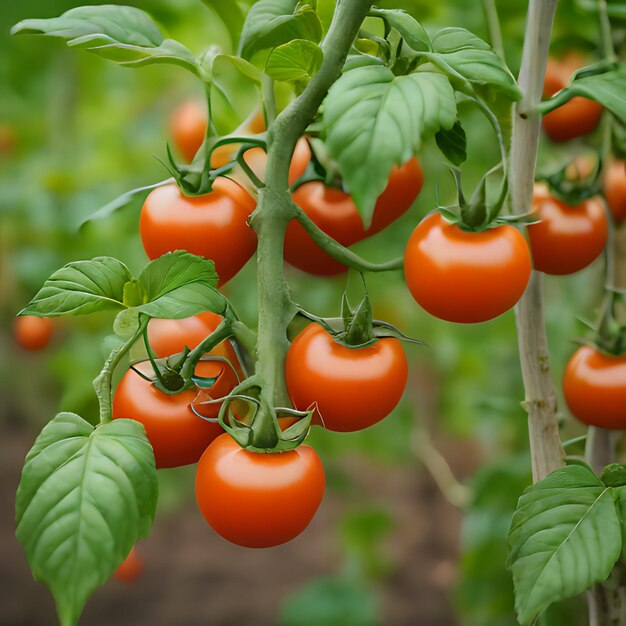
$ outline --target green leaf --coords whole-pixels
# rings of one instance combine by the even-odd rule
[[[197,74],[200,68],[198,59],[184,46],[176,41],[164,38],[161,32],[150,16],[142,10],[132,7],[112,5],[78,7],[70,10],[56,18],[46,19],[29,19],[21,21],[12,28],[12,34],[40,34],[62,38],[72,47],[80,47],[125,66],[141,66],[157,63],[177,64]]]
[[[317,0],[316,5],[316,11],[319,17],[323,30],[324,34],[328,31],[333,17],[337,2],[337,0]]]
[[[181,319],[209,310],[220,314],[225,311],[227,302],[216,288],[218,278],[212,261],[183,251],[176,251],[162,256],[151,262],[138,277],[138,281],[145,291],[148,302],[133,309],[136,311],[144,313],[152,317],[170,319]]]
[[[607,487],[620,487],[626,485],[626,466],[615,463],[607,466],[600,477],[600,479]]]
[[[295,39],[303,39],[317,43],[321,40],[323,30],[320,19],[311,6],[306,4],[300,5],[298,0],[261,0],[254,4],[248,13],[243,28],[240,41],[239,52],[240,56],[249,59],[258,51],[274,48]]]
[[[462,28],[447,28],[438,32],[432,40],[433,53],[432,58],[441,60],[454,71],[471,83],[490,86],[513,100],[521,99],[521,93],[513,76],[507,66],[492,48],[485,42],[470,32]]]
[[[275,80],[282,81],[309,81],[319,68],[323,59],[322,49],[315,43],[305,40],[298,39],[277,47],[271,52],[266,64],[265,73]]]
[[[16,534],[24,549],[35,580],[45,582],[54,596],[61,626],[74,626],[90,594],[107,581],[129,552],[138,538],[148,534],[155,515],[158,487],[153,452],[142,425],[132,420],[121,419],[95,427],[73,413],[60,413],[44,428],[26,458],[16,498]]]
[[[202,0],[205,5],[210,8],[215,15],[222,21],[228,31],[231,39],[233,51],[237,49],[240,34],[245,18],[243,11],[236,1],[212,0]]]
[[[370,14],[383,19],[391,28],[395,28],[405,41],[413,50],[422,52],[432,50],[432,46],[430,38],[420,23],[415,20],[411,15],[402,10],[372,8]]]
[[[70,316],[123,308],[124,285],[133,278],[127,267],[119,261],[110,257],[97,257],[91,260],[72,262],[53,273],[33,299],[19,314],[35,315],[51,317],[60,316]]]
[[[459,166],[467,159],[466,146],[466,135],[461,123],[457,120],[451,129],[443,129],[437,132],[435,136],[436,142],[439,148],[446,158],[455,166]]]
[[[514,515],[509,536],[510,553],[509,566],[513,574],[516,598],[516,609],[520,623],[527,624],[533,621],[541,611],[553,602],[579,594],[593,584],[607,578],[620,554],[622,542],[620,524],[612,489],[605,486],[586,465],[571,465],[553,472],[545,479],[527,489],[521,497]]]
[[[384,191],[393,165],[402,165],[418,152],[424,136],[453,126],[457,118],[456,102],[453,90],[447,77],[440,73],[423,71],[404,76],[395,76],[388,67],[372,65],[358,68],[344,74],[331,88],[325,101],[324,116],[329,154],[337,163],[347,189],[351,193],[367,229],[370,224],[377,197]]]

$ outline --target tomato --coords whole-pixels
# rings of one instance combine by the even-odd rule
[[[322,182],[314,181],[303,184],[292,194],[292,199],[322,230],[344,246],[349,246],[382,230],[406,212],[413,203],[420,191],[423,183],[423,175],[417,159],[413,158],[403,165],[392,170],[387,187],[378,199],[373,216],[372,225],[366,230],[351,196],[338,189],[326,187]],[[346,271],[346,267],[325,253],[314,242],[300,223],[292,219],[287,228],[285,242],[285,259],[292,265],[309,273],[322,276],[337,274]]]
[[[142,572],[143,568],[143,562],[135,547],[133,547],[126,558],[114,573],[114,576],[117,580],[128,583],[132,582],[138,578]]]
[[[49,344],[53,330],[53,323],[51,319],[42,317],[24,315],[16,318],[13,327],[14,334],[16,341],[22,348],[33,351],[43,350]]]
[[[606,245],[608,234],[607,218],[603,204],[598,198],[590,198],[575,206],[571,206],[550,194],[545,187],[536,185],[533,200],[533,209],[542,221],[528,226],[528,234],[535,269],[551,275],[564,275],[574,273],[586,267],[598,257]]]
[[[306,139],[303,137],[297,141],[292,158],[289,171],[289,185],[293,183],[303,174],[311,159],[311,153],[309,145]],[[245,152],[244,159],[247,164],[260,179],[264,180],[267,161],[267,155],[264,149],[260,147],[256,147],[250,149]],[[246,176],[242,172],[240,176]]]
[[[616,222],[626,219],[626,162],[622,160],[615,160],[608,165],[604,179],[604,195],[608,205]]]
[[[287,542],[301,533],[308,525],[320,504],[324,493],[325,481],[323,466],[317,454],[311,447],[303,445],[294,450],[280,453],[257,453],[244,450],[227,434],[223,434],[210,445],[202,456],[197,468],[195,491],[198,506],[207,523],[224,538],[240,546],[256,548],[271,547]]]
[[[406,247],[404,259],[404,268],[407,284],[415,300],[428,312],[436,317],[450,322],[471,323],[482,322],[494,318],[513,307],[523,294],[530,277],[531,267],[530,253],[526,241],[519,231],[507,224],[478,232],[465,231],[457,225],[447,222],[440,213],[433,213],[424,219],[413,232]]]
[[[390,413],[399,402],[407,382],[408,370],[406,358],[400,342],[393,338],[381,338],[372,345],[359,348],[351,348],[336,342],[330,334],[318,324],[313,323],[308,326],[295,338],[287,354],[285,373],[288,392],[295,407],[300,410],[306,410],[316,402],[321,424],[329,430],[340,432],[351,432],[366,428],[380,421]]]
[[[590,346],[582,346],[572,356],[566,366],[563,381],[563,389],[566,402],[573,415],[583,423],[608,429],[626,429],[626,355],[615,356],[602,353]]]
[[[256,206],[254,200],[240,185],[226,178],[218,178],[213,185],[213,191],[205,195],[194,197],[185,196],[175,183],[158,187],[150,192],[142,208],[140,219],[140,233],[143,246],[149,258],[154,259],[167,252],[182,249],[213,260],[219,277],[219,285],[223,285],[239,272],[255,251],[257,243],[256,235],[246,221]]]
[[[582,97],[574,97],[570,101],[547,114],[543,118],[542,122],[544,130],[551,140],[561,142],[585,135],[591,132],[597,127],[603,111],[603,107],[595,101]],[[564,88],[568,83],[573,72],[587,64],[585,58],[577,53],[573,52],[560,59],[550,58],[547,65],[543,92],[544,98],[548,98]]]
[[[130,368],[124,375],[115,392],[113,402],[113,418],[131,418],[143,424],[148,438],[153,448],[157,468],[175,467],[195,463],[207,447],[223,430],[217,422],[208,422],[194,414],[190,406],[197,394],[196,390],[187,390],[174,395],[169,395],[159,390]],[[213,398],[220,398],[230,392],[237,383],[236,376],[226,364],[214,361],[200,361],[195,370],[196,375],[207,378],[219,377],[209,392]],[[216,418],[219,411],[219,404],[203,406],[205,417]],[[153,369],[148,361],[135,366],[145,375],[153,378]]]

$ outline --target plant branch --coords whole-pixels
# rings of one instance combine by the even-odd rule
[[[483,6],[490,42],[491,45],[503,61],[505,60],[505,56],[501,29],[495,0],[483,0]]]
[[[556,396],[550,372],[549,355],[543,310],[542,285],[541,274],[533,270],[527,290],[516,308],[520,360],[525,388],[525,400],[523,405],[528,414],[533,480],[538,481],[563,465],[564,453],[559,436],[556,412]],[[518,215],[527,214],[531,208],[541,120],[536,108],[541,99],[552,28],[557,0],[530,0],[519,80],[522,98],[515,108],[510,161],[510,174],[511,200],[513,212]]]

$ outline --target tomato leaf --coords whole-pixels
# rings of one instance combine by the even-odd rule
[[[432,50],[432,46],[430,38],[420,23],[415,20],[411,15],[402,10],[396,9],[387,9],[373,8],[370,13],[371,15],[382,18],[391,28],[395,28],[409,47],[416,51],[428,51]]]
[[[51,317],[80,315],[99,311],[123,309],[124,287],[133,278],[126,265],[111,257],[97,257],[91,260],[72,262],[53,273],[26,308],[21,311],[21,315],[25,314]]]
[[[237,1],[227,2],[223,0],[202,0],[205,5],[222,21],[229,33],[231,40],[233,51],[237,49],[240,34],[245,17],[243,12]]]
[[[347,189],[351,194],[363,219],[365,228],[370,226],[376,200],[385,188],[393,165],[401,165],[417,153],[425,135],[452,128],[457,118],[456,102],[453,90],[447,77],[440,73],[426,71],[397,77],[388,67],[373,65],[358,68],[344,74],[331,88],[325,101],[324,116],[329,154],[337,163]]]
[[[281,81],[309,81],[319,68],[324,57],[321,48],[316,44],[307,40],[297,39],[273,49],[266,62],[265,73],[273,79]]]
[[[57,18],[45,19],[29,19],[21,21],[12,28],[11,34],[40,34],[65,39],[68,46],[81,48],[125,66],[141,66],[157,63],[167,63],[179,65],[200,76],[200,65],[198,59],[182,44],[171,39],[165,39],[157,26],[149,15],[143,11],[134,7],[110,5],[80,7],[69,10]]]
[[[461,123],[457,120],[451,129],[443,129],[437,132],[435,136],[437,145],[446,158],[454,165],[458,167],[467,159],[466,144],[466,135]]]
[[[553,472],[545,479],[527,489],[521,497],[514,515],[509,535],[509,566],[513,574],[518,618],[523,625],[532,622],[540,612],[553,602],[579,594],[593,584],[606,579],[620,555],[622,543],[619,517],[612,489],[604,485],[587,465],[571,465]]]
[[[129,552],[138,538],[148,535],[154,518],[158,493],[157,478],[153,452],[142,425],[133,420],[121,419],[94,427],[76,414],[60,413],[44,428],[27,455],[16,497],[16,512],[17,538],[23,546],[35,579],[45,583],[54,596],[61,626],[74,626],[90,594],[107,581]]]
[[[239,55],[247,59],[251,58],[256,52],[279,46],[295,39],[303,39],[317,43],[321,40],[323,30],[320,19],[311,6],[306,4],[299,6],[298,0],[260,0],[251,7],[243,27],[240,40]]]
[[[470,82],[480,85],[488,85],[513,100],[519,100],[522,96],[515,79],[506,65],[493,49],[484,41],[470,32],[462,28],[445,28],[437,33],[432,40],[433,54],[426,57],[441,61],[459,75]]]
[[[606,486],[613,487],[621,487],[626,485],[626,466],[614,463],[607,466],[600,477],[600,479]]]
[[[224,313],[228,301],[216,290],[218,277],[215,271],[213,262],[185,251],[176,251],[162,256],[151,262],[139,275],[138,281],[146,293],[147,303],[134,307],[133,311],[144,313],[153,317],[171,319],[182,319],[208,310],[218,313]]]

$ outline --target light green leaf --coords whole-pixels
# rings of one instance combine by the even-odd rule
[[[265,72],[274,79],[280,81],[309,81],[319,68],[322,62],[323,56],[321,48],[313,42],[299,39],[277,47],[271,52],[266,64]]]
[[[432,50],[430,38],[420,23],[409,14],[402,10],[396,9],[386,9],[372,8],[371,14],[384,20],[391,28],[395,28],[409,46],[416,51],[428,51]]]
[[[432,39],[432,46],[434,51],[433,58],[438,58],[460,75],[471,83],[490,86],[513,100],[521,99],[521,93],[513,76],[507,66],[492,48],[485,42],[470,32],[462,28],[447,28],[438,32]]]
[[[100,311],[123,309],[124,285],[133,278],[127,267],[119,261],[110,257],[97,257],[91,260],[72,262],[52,274],[42,288],[28,305],[20,314],[36,315],[49,317],[78,315]]]
[[[46,19],[29,19],[21,21],[12,28],[12,34],[41,34],[61,38],[67,41],[68,46],[79,47],[126,66],[142,66],[154,63],[169,63],[179,65],[199,75],[199,60],[184,46],[176,41],[164,38],[161,32],[150,16],[142,10],[132,7],[112,5],[77,7],[56,18]]]
[[[321,22],[324,34],[328,31],[336,8],[337,0],[317,0],[316,5],[316,11]]]
[[[510,553],[509,566],[513,574],[518,618],[523,625],[532,622],[542,610],[554,602],[579,594],[594,583],[606,580],[620,554],[622,543],[620,524],[612,489],[605,486],[586,465],[571,465],[554,472],[545,479],[527,489],[521,497],[514,515],[509,536]]]
[[[245,18],[244,14],[237,1],[211,0],[202,0],[205,5],[210,8],[217,17],[223,22],[227,29],[231,39],[233,51],[237,49],[240,34]]]
[[[624,95],[626,92],[626,67],[621,66],[614,70],[599,74],[576,78],[569,87],[565,90],[571,97],[578,96],[582,96],[598,102],[624,123],[626,123],[626,99]]]
[[[16,498],[16,536],[23,546],[34,577],[48,586],[55,599],[61,626],[74,626],[90,594],[107,581],[129,552],[138,538],[148,535],[155,513],[158,489],[153,452],[142,425],[132,420],[120,419],[95,428],[79,416],[71,413],[60,413],[44,428],[27,456]]]
[[[395,76],[388,67],[372,65],[352,70],[344,74],[331,88],[324,104],[324,120],[327,136],[327,146],[330,156],[336,161],[347,188],[351,194],[367,228],[370,224],[377,197],[384,191],[393,165],[401,165],[418,152],[424,136],[453,127],[457,117],[455,95],[448,79],[444,74],[424,71],[404,76]]]
[[[305,4],[299,5],[298,0],[261,0],[254,4],[248,13],[243,28],[240,40],[239,55],[249,60],[258,51],[274,48],[295,39],[305,39],[316,43],[320,41],[323,33],[323,29],[319,17],[310,5]]]

